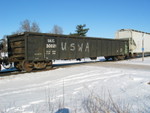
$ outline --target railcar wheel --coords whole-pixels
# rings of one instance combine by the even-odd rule
[[[52,68],[52,61],[47,62],[47,66],[46,64],[47,67],[45,68]]]
[[[44,62],[34,62],[33,64],[35,69],[45,69],[46,67],[46,63]]]
[[[23,70],[22,65],[22,63],[20,62],[14,62],[14,67],[19,70]]]
[[[25,61],[25,59],[22,63],[23,72],[24,71],[29,72],[33,70],[33,63],[28,61]]]
[[[47,66],[52,66],[52,61],[48,61],[50,62],[47,62]]]
[[[2,66],[6,69],[8,69],[12,67],[12,63],[6,62],[1,64],[3,65]]]
[[[125,58],[125,56],[123,55],[119,55],[121,56],[117,56],[115,57],[119,60],[124,60]]]
[[[98,58],[96,57],[90,57],[91,60],[96,60]]]
[[[107,61],[111,58],[109,56],[104,56],[105,60]]]
[[[8,69],[12,67],[12,63],[8,61],[8,58],[6,57],[4,57],[3,60],[0,61],[0,62],[5,69]]]
[[[118,61],[118,59],[115,55],[112,59],[115,61]]]

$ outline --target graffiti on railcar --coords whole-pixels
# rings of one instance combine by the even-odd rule
[[[67,51],[69,49],[71,51],[76,51],[77,50],[79,52],[89,52],[90,46],[89,48],[89,43],[87,42],[86,44],[82,43],[77,43],[79,44],[72,43],[68,44],[67,42],[61,42],[61,50],[63,51]]]

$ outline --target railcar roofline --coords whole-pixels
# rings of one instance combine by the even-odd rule
[[[48,36],[60,37],[73,38],[84,38],[88,39],[89,38],[96,39],[100,39],[113,40],[121,40],[119,39],[106,38],[102,37],[91,37],[85,36],[87,37],[79,36],[73,36],[61,34],[56,34],[44,33],[30,32],[22,32],[20,33],[6,36],[9,37],[11,37],[9,38],[14,37],[20,36],[27,35],[25,36],[32,35],[43,36],[47,35]]]
[[[149,34],[150,34],[150,33],[137,30],[131,29],[121,29],[117,31],[133,31],[142,33]]]

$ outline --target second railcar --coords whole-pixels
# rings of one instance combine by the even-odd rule
[[[9,62],[14,62],[15,67],[21,70],[30,71],[35,68],[44,68],[47,66],[51,66],[52,64],[52,60],[63,59],[79,59],[88,57],[92,59],[94,59],[99,56],[105,56],[106,59],[113,58],[124,58],[124,56],[128,55],[128,41],[124,40],[105,39],[103,38],[84,37],[80,37],[64,35],[57,35],[53,34],[39,33],[25,32],[21,34],[12,35],[8,36],[8,58]]]
[[[150,55],[150,44],[149,46],[150,38],[150,33],[140,31],[131,29],[120,29],[122,30],[118,30],[116,33],[116,37],[114,38],[118,39],[122,39],[125,40],[123,39],[129,40],[129,53],[131,57],[136,57],[137,55],[141,55],[143,52],[148,55]]]

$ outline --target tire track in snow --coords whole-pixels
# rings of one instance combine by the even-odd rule
[[[34,84],[27,86],[19,88],[9,88],[4,90],[0,90],[0,96],[10,95],[9,94],[12,95],[10,94],[14,94],[20,93],[23,92],[21,93],[32,91],[39,90],[39,88],[46,88],[50,85],[52,86],[50,87],[55,87],[61,85],[61,87],[64,79],[66,83],[67,80],[65,79],[68,77],[63,77],[65,78],[53,80],[51,81],[47,81],[43,83],[35,84]],[[86,75],[90,73],[93,73],[93,71],[89,71],[91,72],[87,72],[78,74],[72,75],[72,77],[77,76],[81,76]],[[7,92],[8,93],[3,93],[3,92]]]
[[[87,82],[91,82],[104,79],[110,79],[110,78],[124,75],[125,74],[120,74],[119,70],[117,73],[117,71],[111,72],[113,71],[101,73],[101,71],[88,71],[88,72],[77,74],[75,74],[71,76],[62,78],[58,80],[48,81],[45,82],[40,84],[34,84],[30,86],[28,86],[21,88],[8,89],[0,91],[0,93],[1,91],[0,96],[3,96],[17,94],[24,93],[34,91],[41,89],[49,88],[47,87],[49,86],[53,88],[56,87],[62,87],[64,81],[65,87],[74,85],[78,84],[82,84]]]

